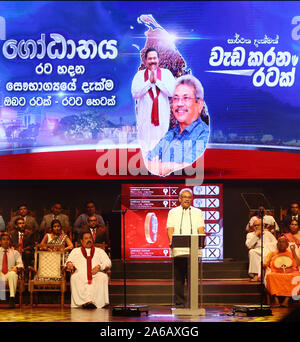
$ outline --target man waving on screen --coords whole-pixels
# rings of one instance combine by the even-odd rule
[[[138,135],[139,143],[140,143],[143,155],[144,155],[155,146],[162,137],[168,131],[170,120],[170,106],[169,99],[173,94],[175,80],[172,74],[168,69],[159,68],[159,56],[157,50],[151,46],[145,53],[145,61],[146,69],[138,71],[134,77],[131,90],[133,96],[137,103],[136,111]]]

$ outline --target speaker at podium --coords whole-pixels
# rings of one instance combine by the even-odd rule
[[[205,234],[185,235],[178,235],[174,234],[172,237],[172,245],[173,267],[174,271],[174,259],[181,258],[188,258],[188,308],[173,308],[172,311],[173,314],[179,316],[194,316],[205,315],[205,309],[201,306],[203,306],[203,288],[202,283],[203,275],[202,250],[205,246]],[[200,308],[199,305],[199,281],[200,283]],[[175,276],[173,270],[173,279],[175,283]],[[200,278],[199,275],[199,267],[198,262],[200,265]]]

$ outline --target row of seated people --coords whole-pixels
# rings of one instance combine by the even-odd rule
[[[36,219],[25,204],[20,205],[15,215],[13,214],[6,227],[3,218],[0,221],[0,231],[6,231],[10,233],[16,229],[15,223],[17,218],[22,217],[25,222],[27,231],[31,231],[34,235],[34,240],[36,243],[40,243],[45,234],[49,232],[51,228],[51,224],[54,219],[58,219],[60,222],[64,232],[67,234],[74,244],[76,244],[79,235],[82,230],[88,226],[90,222],[89,217],[96,217],[97,221],[94,225],[93,229],[97,228],[97,241],[105,242],[108,246],[110,245],[109,232],[101,215],[96,212],[95,202],[87,202],[85,206],[85,212],[81,213],[75,220],[73,226],[71,226],[69,216],[64,213],[61,203],[55,203],[51,208],[51,212],[43,216],[40,226]]]
[[[49,253],[45,263],[49,263],[49,256],[52,260],[51,265],[46,265],[46,267],[51,267],[58,268],[52,263],[58,254],[64,256],[59,261],[63,260],[63,268],[72,274],[70,279],[71,287],[71,307],[81,307],[87,309],[101,308],[109,304],[108,289],[108,273],[111,267],[111,261],[104,249],[96,247],[93,241],[93,237],[91,231],[84,231],[79,235],[80,247],[73,248],[72,242],[68,238],[61,230],[61,225],[57,219],[52,225],[54,238],[59,240],[55,241],[53,247],[58,247],[49,250],[49,245],[43,243],[35,247],[43,250],[39,253]],[[24,253],[25,248],[20,252],[12,247],[12,239],[8,232],[2,232],[0,238],[0,282],[7,284],[9,292],[9,308],[15,308],[15,297],[17,289],[17,283],[19,278],[18,274],[22,271],[22,274],[28,270],[32,271],[34,267],[26,266],[25,260],[26,256]],[[46,275],[46,279],[37,278],[39,283],[42,280],[50,281],[52,287],[55,279],[48,279]],[[30,293],[33,289],[30,285],[33,280],[29,280],[28,287]],[[23,219],[19,219],[18,225],[24,222]],[[47,242],[45,237],[42,242]],[[62,248],[66,254],[65,257]]]
[[[246,244],[249,254],[249,267],[248,272],[250,277],[250,281],[260,281],[263,279],[270,301],[274,298],[275,302],[274,306],[279,307],[287,307],[291,298],[298,298],[299,292],[292,281],[293,277],[300,276],[300,234],[298,220],[292,219],[289,225],[289,231],[279,236],[277,240],[267,227],[263,227],[263,239],[261,238],[262,228],[262,219],[256,218],[253,223],[254,230],[248,233],[246,237]],[[263,258],[261,258],[262,244],[263,242]],[[284,297],[283,301],[280,305],[279,298]]]
[[[11,239],[12,247],[18,251],[22,256],[26,270],[27,268],[33,265],[34,257],[34,249],[36,245],[42,250],[48,249],[49,245],[63,247],[65,252],[65,256],[67,257],[69,252],[75,247],[77,247],[80,243],[77,238],[74,244],[69,236],[65,232],[60,220],[58,219],[53,219],[50,224],[50,228],[46,230],[46,232],[42,238],[38,237],[34,231],[30,229],[22,216],[18,216],[14,222],[14,228],[8,233]],[[99,225],[97,215],[87,217],[87,224],[81,226],[79,233],[88,231],[91,232],[94,246],[103,248],[110,256],[110,247],[107,228],[104,226]],[[25,272],[25,281],[28,281],[28,272]]]
[[[283,215],[281,219],[280,225],[278,225],[274,217],[270,214],[269,210],[266,210],[262,205],[258,207],[257,211],[250,219],[246,227],[246,232],[254,232],[254,227],[253,225],[254,221],[263,216],[263,223],[265,228],[266,228],[276,236],[278,237],[280,234],[289,232],[289,227],[292,220],[296,220],[300,226],[300,212],[298,203],[293,202],[286,211],[286,215]]]

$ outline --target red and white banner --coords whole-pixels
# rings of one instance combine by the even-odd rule
[[[170,253],[169,242],[166,224],[169,210],[179,205],[178,197],[181,190],[187,186],[183,184],[174,184],[170,185],[158,184],[145,185],[139,184],[122,184],[122,210],[126,209],[125,220],[125,256],[127,260],[134,259],[170,259]],[[204,184],[188,187],[193,191],[194,197],[192,206],[202,209],[205,221],[205,230],[207,234],[206,243],[204,250],[204,260],[214,260],[223,258],[223,190],[221,184]],[[124,232],[123,219],[122,221],[122,239]],[[122,240],[122,257],[124,254],[123,246],[124,241]]]

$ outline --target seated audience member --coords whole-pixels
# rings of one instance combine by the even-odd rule
[[[250,281],[259,281],[261,274],[261,219],[257,219],[254,223],[254,231],[247,234],[246,239],[246,245],[249,250],[249,267],[248,272],[251,279]],[[268,230],[264,228],[263,237],[263,259],[267,256],[269,252],[275,250],[277,241],[273,234]]]
[[[279,233],[280,229],[278,225],[273,216],[265,214],[265,209],[263,206],[259,206],[258,211],[262,210],[263,214],[263,221],[264,227],[274,234],[277,233]],[[249,232],[255,231],[253,226],[254,222],[258,219],[260,219],[259,212],[257,214],[252,217],[251,218],[246,227],[246,231]]]
[[[20,253],[16,250],[10,248],[10,238],[8,232],[1,233],[0,242],[0,276],[2,281],[7,281],[9,288],[10,295],[9,304],[10,309],[15,307],[15,297],[17,286],[18,276],[17,271],[18,273],[18,268],[23,268],[23,264],[22,259]]]
[[[95,203],[91,201],[86,203],[85,208],[86,212],[78,216],[74,223],[73,229],[73,233],[74,235],[73,240],[76,241],[78,240],[78,237],[82,228],[88,224],[87,219],[92,216],[96,216],[98,221],[99,226],[105,226],[105,223],[101,215],[96,214],[96,210]]]
[[[16,218],[21,217],[25,220],[26,228],[30,230],[34,233],[35,241],[39,242],[40,237],[39,226],[35,218],[29,214],[28,206],[23,204],[18,207],[18,215],[15,216],[11,218],[10,222],[8,224],[7,231],[10,232],[13,228],[14,230],[14,225]]]
[[[109,237],[109,233],[107,228],[108,227],[99,225],[98,221],[96,216],[92,216],[87,219],[87,226],[82,227],[82,232],[89,232],[92,234],[93,242],[95,246],[96,247],[100,247],[100,245],[104,243],[105,245],[105,250],[108,252],[110,244]]]
[[[289,228],[289,232],[284,234],[290,244],[295,244],[299,249],[300,245],[300,234],[298,222],[297,220],[292,220],[290,223]]]
[[[298,223],[299,226],[300,224],[300,216],[299,207],[298,203],[291,203],[289,208],[287,212],[287,215],[283,217],[282,224],[282,229],[283,233],[289,232],[289,227],[292,220],[296,220]]]
[[[294,276],[300,276],[299,268],[300,264],[300,261],[295,251],[295,245],[290,245],[291,253],[288,249],[289,243],[285,236],[281,236],[278,240],[277,246],[277,250],[269,253],[265,260],[264,265],[266,269],[265,284],[268,291],[271,296],[274,296],[275,302],[275,306],[278,307],[278,306],[287,307],[289,299],[293,294],[293,290],[296,285],[291,283]],[[285,297],[281,305],[280,305],[278,297]],[[294,294],[297,295],[298,293]]]
[[[54,219],[56,219],[60,221],[62,228],[66,233],[71,230],[70,229],[70,224],[69,217],[61,212],[63,209],[61,204],[59,203],[55,203],[51,208],[51,213],[49,214],[44,215],[40,227],[40,229],[44,234],[49,232],[50,228],[51,228],[51,224]]]
[[[54,219],[53,221],[52,219],[51,225],[50,232],[45,234],[43,238],[39,247],[42,250],[64,249],[65,252],[66,257],[73,248],[73,244],[72,242],[67,235],[63,232],[61,223],[58,219]],[[49,245],[53,245],[53,248],[49,246]]]
[[[80,239],[81,247],[74,248],[71,252],[66,263],[66,270],[74,273],[70,277],[71,289],[71,307],[81,307],[87,309],[101,308],[109,304],[108,285],[108,277],[107,272],[111,267],[111,261],[103,249],[94,247],[91,233],[87,232],[83,232]]]
[[[28,266],[32,266],[34,255],[34,248],[35,244],[33,232],[27,228],[25,223],[24,218],[20,217],[15,220],[15,229],[11,232],[10,236],[12,247],[19,252],[22,257],[24,263],[25,269],[25,280],[29,279],[28,278]]]
[[[3,218],[1,214],[0,217],[0,232],[4,232],[5,230],[5,223]]]

